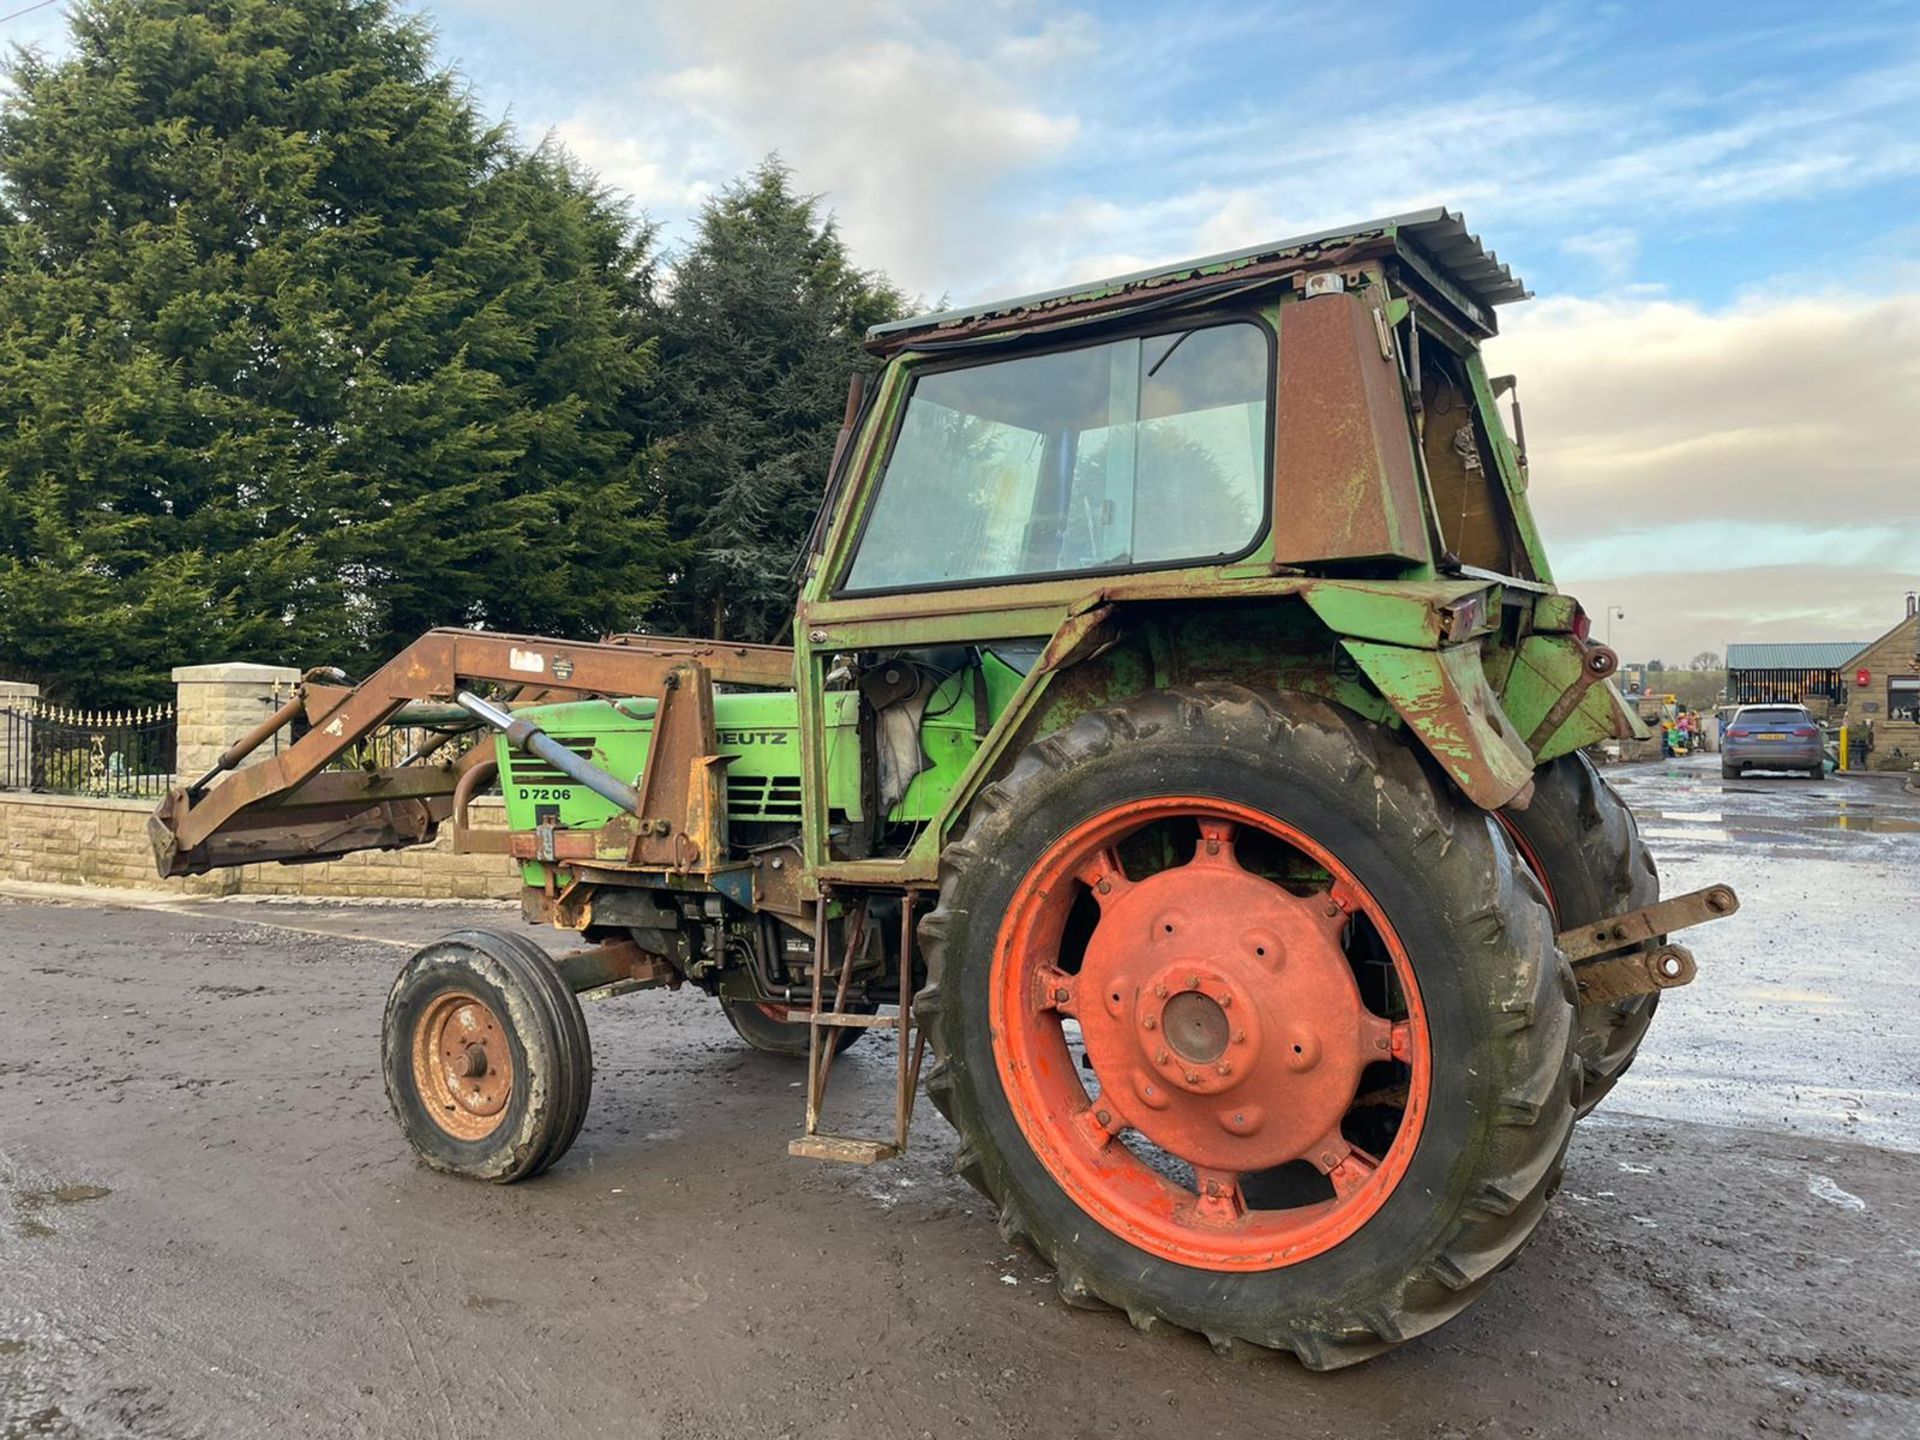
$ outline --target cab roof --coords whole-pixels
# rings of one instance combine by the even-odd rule
[[[1396,254],[1431,283],[1485,333],[1494,333],[1493,307],[1531,298],[1522,281],[1468,230],[1460,213],[1439,207],[1354,224],[1128,274],[1018,297],[925,314],[869,328],[868,348],[884,352],[926,341],[979,335],[989,331],[1016,330],[1073,314],[1127,308],[1159,290],[1178,292],[1356,260],[1375,254]]]

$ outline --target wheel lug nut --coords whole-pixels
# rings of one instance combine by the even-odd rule
[[[1217,1074],[1223,1077],[1231,1075],[1232,1071],[1232,1066],[1228,1063],[1223,1061],[1217,1064],[1215,1068]]]
[[[1111,1115],[1109,1111],[1103,1109],[1096,1112],[1096,1118],[1099,1124],[1104,1127],[1111,1123]]]
[[[1165,1049],[1161,1049],[1156,1053],[1155,1060],[1157,1064],[1166,1065],[1169,1061],[1169,1054]]]
[[[1217,1002],[1223,1009],[1230,1008],[1233,1002],[1233,998],[1231,993],[1224,993],[1218,997]]]
[[[1188,990],[1198,990],[1202,984],[1199,976],[1195,975],[1188,978],[1187,985]]]
[[[1070,999],[1070,992],[1068,988],[1064,986],[1054,988],[1053,997],[1056,1002],[1065,1003]]]
[[[1157,998],[1165,998],[1168,994],[1168,987],[1163,983],[1157,983],[1154,988],[1154,993]]]
[[[1245,1043],[1247,1037],[1245,1030],[1238,1030],[1233,1033],[1232,1038],[1233,1043],[1238,1044]]]
[[[1185,1074],[1185,1081],[1190,1084],[1197,1084],[1200,1078],[1197,1072],[1191,1071],[1187,1071]]]
[[[1144,1029],[1153,1030],[1157,1028],[1157,1018],[1151,1015],[1143,1017],[1142,1024]]]

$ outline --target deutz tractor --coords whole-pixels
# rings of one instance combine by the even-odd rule
[[[1002,1231],[1055,1268],[1062,1298],[1335,1367],[1377,1354],[1458,1314],[1529,1239],[1559,1181],[1572,1128],[1632,1063],[1662,991],[1693,978],[1694,961],[1668,934],[1735,908],[1724,885],[1662,902],[1648,849],[1584,747],[1645,732],[1607,680],[1617,662],[1553,578],[1532,514],[1515,381],[1487,375],[1480,347],[1524,288],[1449,211],[1433,209],[1086,285],[876,327],[877,381],[854,386],[800,581],[790,648],[628,634],[587,642],[438,629],[359,683],[315,669],[274,716],[161,806],[151,827],[162,874],[426,843],[450,824],[454,849],[499,852],[521,877],[525,919],[579,932],[581,949],[553,958],[523,933],[462,929],[417,953],[393,982],[382,1034],[386,1085],[399,1126],[425,1164],[454,1175],[518,1182],[561,1160],[582,1125],[593,1074],[580,996],[662,985],[710,994],[746,1045],[804,1062],[806,1107],[794,1155],[872,1164],[904,1149],[919,1081],[958,1133],[957,1170],[997,1206]],[[876,1028],[898,1038],[898,1091],[885,1135],[829,1135],[820,1124],[835,1055]],[[506,828],[473,825],[473,800],[498,787]]]

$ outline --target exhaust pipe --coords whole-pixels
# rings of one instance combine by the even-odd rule
[[[460,708],[504,735],[515,748],[540,759],[623,810],[637,816],[640,812],[640,797],[636,790],[583,758],[548,735],[536,725],[468,692],[459,692],[454,701]]]

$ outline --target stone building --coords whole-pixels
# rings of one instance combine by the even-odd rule
[[[1909,770],[1920,764],[1920,595],[1907,594],[1905,617],[1882,637],[1855,652],[1844,664],[1845,678],[1849,688],[1848,723],[1856,735],[1870,721],[1874,745],[1867,760],[1871,768]]]

